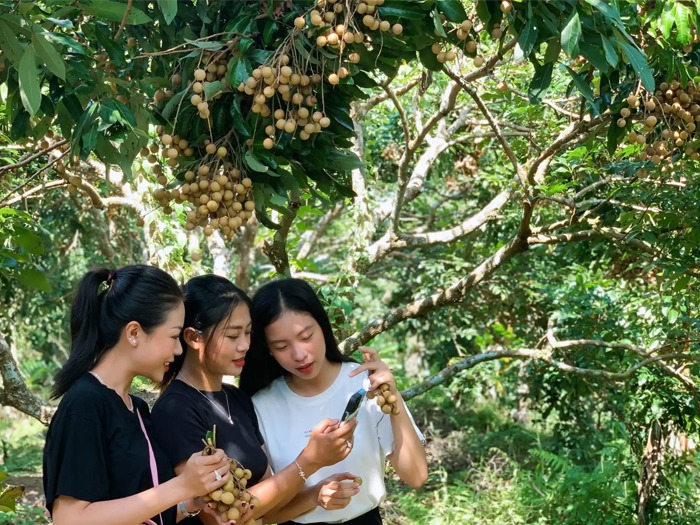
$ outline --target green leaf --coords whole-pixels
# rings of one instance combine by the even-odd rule
[[[54,47],[47,39],[45,35],[47,33],[40,33],[34,32],[32,39],[32,43],[37,53],[49,70],[55,75],[64,80],[66,72],[63,58]]]
[[[43,243],[38,235],[31,231],[23,227],[16,226],[12,235],[13,240],[26,251],[35,255],[40,255],[44,253]]]
[[[571,69],[570,67],[566,66],[566,68],[570,74],[576,86],[581,93],[596,111],[597,113],[597,104],[595,103],[595,99],[594,94],[590,85],[586,81],[584,75],[578,73]]]
[[[224,46],[224,44],[220,42],[206,41],[198,41],[185,38],[185,41],[199,48],[207,50],[216,51],[222,49]]]
[[[488,0],[477,0],[476,5],[476,12],[479,19],[486,27],[491,19],[491,13],[488,4]]]
[[[678,1],[675,5],[675,19],[677,30],[676,38],[679,43],[686,46],[691,41],[690,22],[689,18],[690,14],[689,10]]]
[[[0,48],[5,52],[12,63],[18,68],[24,52],[24,48],[8,25],[0,18]]]
[[[188,92],[190,88],[185,88],[170,99],[164,108],[161,114],[165,119],[170,119],[171,115],[182,99]]]
[[[23,105],[31,117],[39,110],[41,102],[41,86],[36,65],[35,55],[33,45],[29,45],[25,51],[20,63],[19,74],[19,83],[21,98]]]
[[[551,83],[554,63],[553,62],[549,62],[541,66],[536,65],[536,71],[529,85],[528,94],[531,102],[538,104],[545,95]]]
[[[403,18],[409,20],[420,20],[425,18],[427,13],[425,9],[414,3],[410,3],[405,0],[388,0],[379,8],[382,18],[387,17],[394,17]]]
[[[340,171],[351,171],[355,169],[362,168],[364,165],[362,161],[353,152],[336,149],[331,149],[333,150],[323,151],[329,165],[333,170]]]
[[[627,32],[618,11],[614,6],[604,2],[603,0],[585,0],[591,5],[595,7],[607,18],[612,21],[617,28],[630,43],[635,44],[634,40]]]
[[[644,56],[640,51],[631,45],[625,42],[617,41],[618,43],[623,49],[638,76],[641,80],[644,86],[648,91],[653,92],[655,88],[655,82],[652,73]]]
[[[163,15],[167,25],[170,25],[175,18],[177,14],[178,8],[178,0],[158,0],[158,4]]]
[[[574,57],[578,55],[578,44],[581,34],[581,25],[579,16],[577,11],[574,11],[567,21],[563,30],[561,38],[562,48],[567,55],[571,57]]]
[[[244,136],[249,137],[252,135],[252,131],[240,112],[239,103],[239,98],[235,98],[234,102],[231,106],[231,114],[234,126],[237,132]]]
[[[669,323],[674,324],[678,318],[679,316],[679,312],[672,308],[668,310],[667,314],[667,318],[669,322]]]
[[[467,19],[467,15],[462,4],[457,0],[437,0],[437,7],[450,21],[461,23]],[[380,9],[382,16],[384,13],[382,8]]]
[[[120,102],[114,99],[108,99],[102,105],[117,113],[117,119],[123,123],[133,127],[137,125],[135,117],[132,112],[127,106]]]
[[[602,44],[605,52],[606,59],[612,67],[616,67],[619,60],[618,54],[610,41],[606,37],[601,35]]]
[[[263,173],[267,172],[270,169],[265,165],[260,162],[255,155],[252,150],[248,150],[244,156],[246,163],[249,167],[255,171]]]
[[[268,19],[265,28],[263,32],[263,42],[265,45],[269,45],[275,32],[279,28],[278,24],[274,20]]]
[[[99,19],[103,19],[121,22],[126,12],[127,4],[116,1],[110,1],[98,0],[90,6],[82,6],[82,9],[88,14],[94,15]],[[139,8],[132,6],[127,19],[127,25],[138,25],[152,22],[151,18]]]
[[[50,292],[52,289],[51,285],[48,280],[46,274],[42,271],[32,268],[27,268],[17,271],[17,278],[23,285],[42,291]]]
[[[559,55],[561,51],[561,43],[558,38],[553,38],[548,41],[547,50],[544,57],[544,63],[554,63],[558,61]]]
[[[69,36],[62,33],[51,32],[47,32],[46,37],[55,42],[59,44],[66,45],[74,51],[81,54],[85,55],[86,53],[84,49],[81,44],[74,39]]]
[[[434,24],[435,29],[438,34],[444,38],[447,38],[445,31],[440,18],[437,6],[435,6],[432,17]]]
[[[205,97],[208,101],[211,98],[221,90],[221,81],[214,81],[205,83],[204,88]]]
[[[252,74],[252,67],[250,63],[247,59],[239,59],[231,72],[231,85],[235,90],[241,82],[245,82]]]
[[[589,44],[582,40],[579,45],[580,52],[595,68],[604,73],[608,72],[608,64],[599,47]]]
[[[675,15],[674,4],[670,2],[665,2],[663,5],[663,12],[662,12],[659,26],[661,30],[661,32],[665,39],[669,39],[673,26],[675,22]]]
[[[523,57],[528,58],[533,50],[537,37],[537,31],[534,19],[530,19],[523,29],[518,39],[518,45],[522,51]]]

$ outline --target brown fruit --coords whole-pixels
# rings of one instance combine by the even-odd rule
[[[265,149],[271,149],[274,147],[274,143],[273,139],[269,138],[267,138],[263,141],[263,145]]]

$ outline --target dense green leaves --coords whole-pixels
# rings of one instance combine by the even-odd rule
[[[576,56],[578,53],[578,45],[581,34],[581,25],[578,11],[575,10],[567,21],[562,32],[561,40],[562,42],[562,48],[566,54],[572,57]]]
[[[66,71],[63,59],[53,45],[48,39],[48,32],[38,31],[35,30],[32,39],[32,44],[37,54],[42,60],[45,65],[52,73],[65,80]]]

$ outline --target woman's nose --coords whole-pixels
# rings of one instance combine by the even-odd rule
[[[306,357],[306,351],[302,349],[302,348],[295,345],[294,347],[293,345],[292,355],[294,360],[300,362],[304,361]]]

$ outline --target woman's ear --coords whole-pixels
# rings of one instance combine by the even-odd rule
[[[191,327],[187,327],[183,332],[183,338],[186,344],[194,350],[198,352],[204,348],[204,337],[195,329]]]
[[[132,321],[127,324],[124,330],[124,336],[129,344],[134,347],[136,347],[138,343],[141,330],[140,324],[136,321]]]

